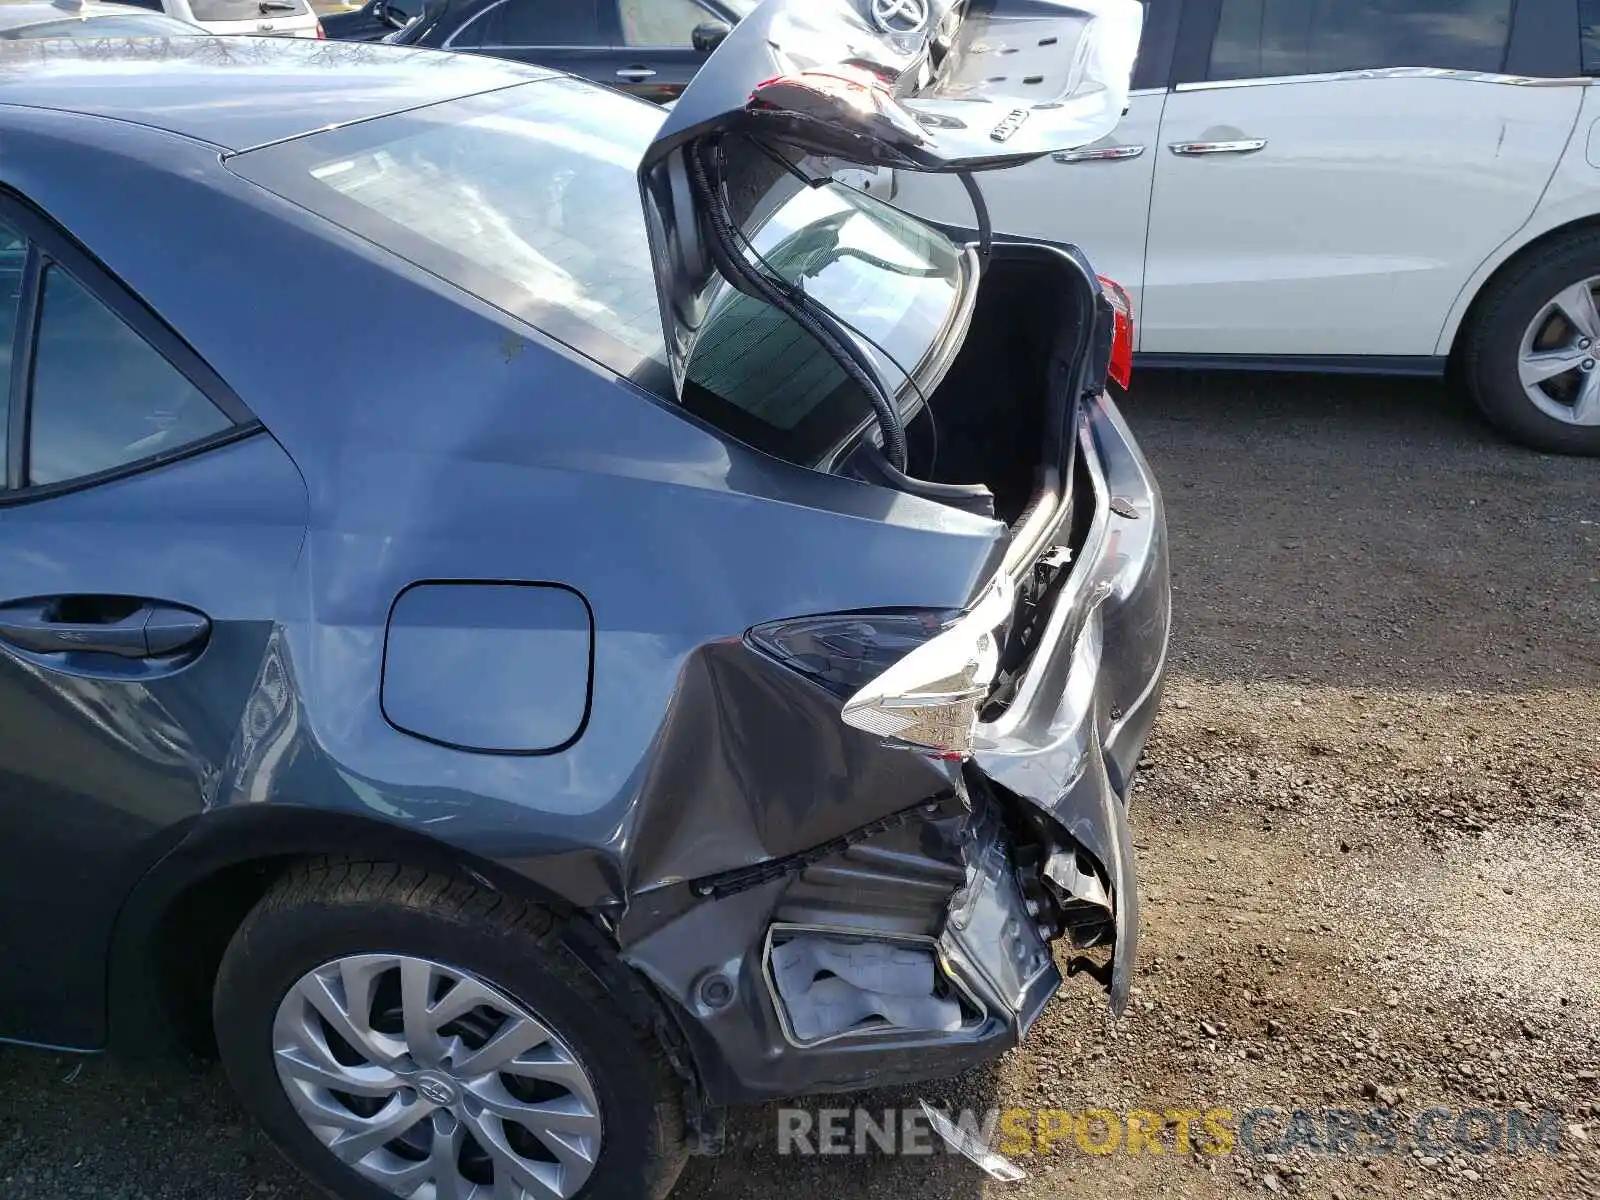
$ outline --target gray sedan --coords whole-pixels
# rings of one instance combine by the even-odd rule
[[[724,41],[672,111],[543,68],[378,45],[238,38],[0,43],[0,765],[0,1038],[89,1051],[181,1039],[219,1053],[246,1106],[309,1177],[338,1197],[660,1196],[690,1149],[714,1150],[725,1104],[955,1073],[1016,1045],[1061,984],[1050,943],[1063,939],[1120,1012],[1135,965],[1138,917],[1126,796],[1160,693],[1170,605],[1161,497],[1107,390],[1132,359],[1127,304],[1073,247],[1007,237],[983,219],[978,173],[1103,137],[1122,112],[1140,15],[1132,0],[1002,3],[913,41],[873,31],[851,0],[767,0]],[[827,178],[839,162],[970,175],[973,229],[933,228]],[[991,85],[969,48],[1022,31],[1027,99]],[[315,309],[360,315],[308,338],[300,315]]]

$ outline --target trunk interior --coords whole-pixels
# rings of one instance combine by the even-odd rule
[[[995,516],[1013,526],[1035,504],[1042,468],[1056,467],[1066,485],[1071,459],[1071,403],[1092,330],[1095,297],[1081,268],[1063,253],[1048,246],[996,244],[980,285],[974,315],[964,343],[947,374],[929,398],[930,417],[919,417],[908,430],[910,475],[940,484],[983,484],[995,495]]]
[[[1075,497],[1076,400],[1086,384],[1084,369],[1094,343],[1096,294],[1085,271],[1073,257],[1050,245],[997,243],[983,277],[968,334],[947,375],[929,399],[933,417],[915,422],[908,457],[921,477],[937,484],[983,484],[994,496],[994,515],[1011,526],[1013,542],[1007,557],[1017,591],[1012,616],[1004,632],[999,676],[984,711],[991,720],[1008,707],[1045,631],[1055,597],[1070,575],[1070,555],[1050,549],[1062,538],[1054,536],[1065,505],[1069,522],[1084,515]]]

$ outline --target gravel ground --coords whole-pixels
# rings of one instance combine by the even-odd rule
[[[1505,445],[1432,384],[1144,375],[1126,409],[1165,487],[1173,536],[1176,622],[1168,697],[1136,791],[1135,820],[1144,907],[1142,968],[1130,1016],[1113,1022],[1087,981],[1070,979],[1025,1046],[989,1070],[923,1091],[951,1106],[1136,1109],[1395,1106],[1406,1122],[1430,1107],[1562,1110],[1559,1154],[1209,1155],[1168,1153],[1088,1156],[1068,1141],[1050,1154],[1018,1156],[1029,1177],[1017,1185],[993,1184],[959,1158],[780,1158],[771,1110],[735,1114],[727,1157],[690,1163],[677,1196],[1087,1196],[1600,1197],[1600,898],[1593,863],[1600,841],[1600,463],[1544,457]],[[0,1049],[0,1195],[4,1200],[311,1197],[245,1123],[216,1071],[196,1074]],[[900,1094],[862,1097],[872,1110],[910,1100]]]

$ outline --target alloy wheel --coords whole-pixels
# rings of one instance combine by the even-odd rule
[[[1574,283],[1546,303],[1525,330],[1518,356],[1519,379],[1529,400],[1544,414],[1567,425],[1600,426],[1600,312],[1594,299],[1600,276]]]
[[[358,1173],[394,1195],[423,1200],[566,1200],[580,1190],[593,1171],[603,1142],[600,1109],[592,1078],[571,1046],[527,1008],[465,971],[422,958],[389,953],[342,957],[308,972],[292,987],[278,1006],[273,1029],[274,1060],[280,1081],[296,1112],[322,1144]]]

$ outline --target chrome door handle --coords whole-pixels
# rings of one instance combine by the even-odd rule
[[[616,70],[617,77],[630,82],[641,82],[655,76],[657,72],[652,69],[644,67],[629,67]]]
[[[1088,147],[1073,150],[1056,152],[1051,155],[1054,162],[1065,164],[1093,161],[1104,161],[1127,160],[1140,157],[1147,148],[1142,145],[1119,144],[1110,146]]]
[[[1170,148],[1173,153],[1183,156],[1197,156],[1217,154],[1249,154],[1261,150],[1268,144],[1266,139],[1237,139],[1239,140],[1178,142],[1170,144]]]

